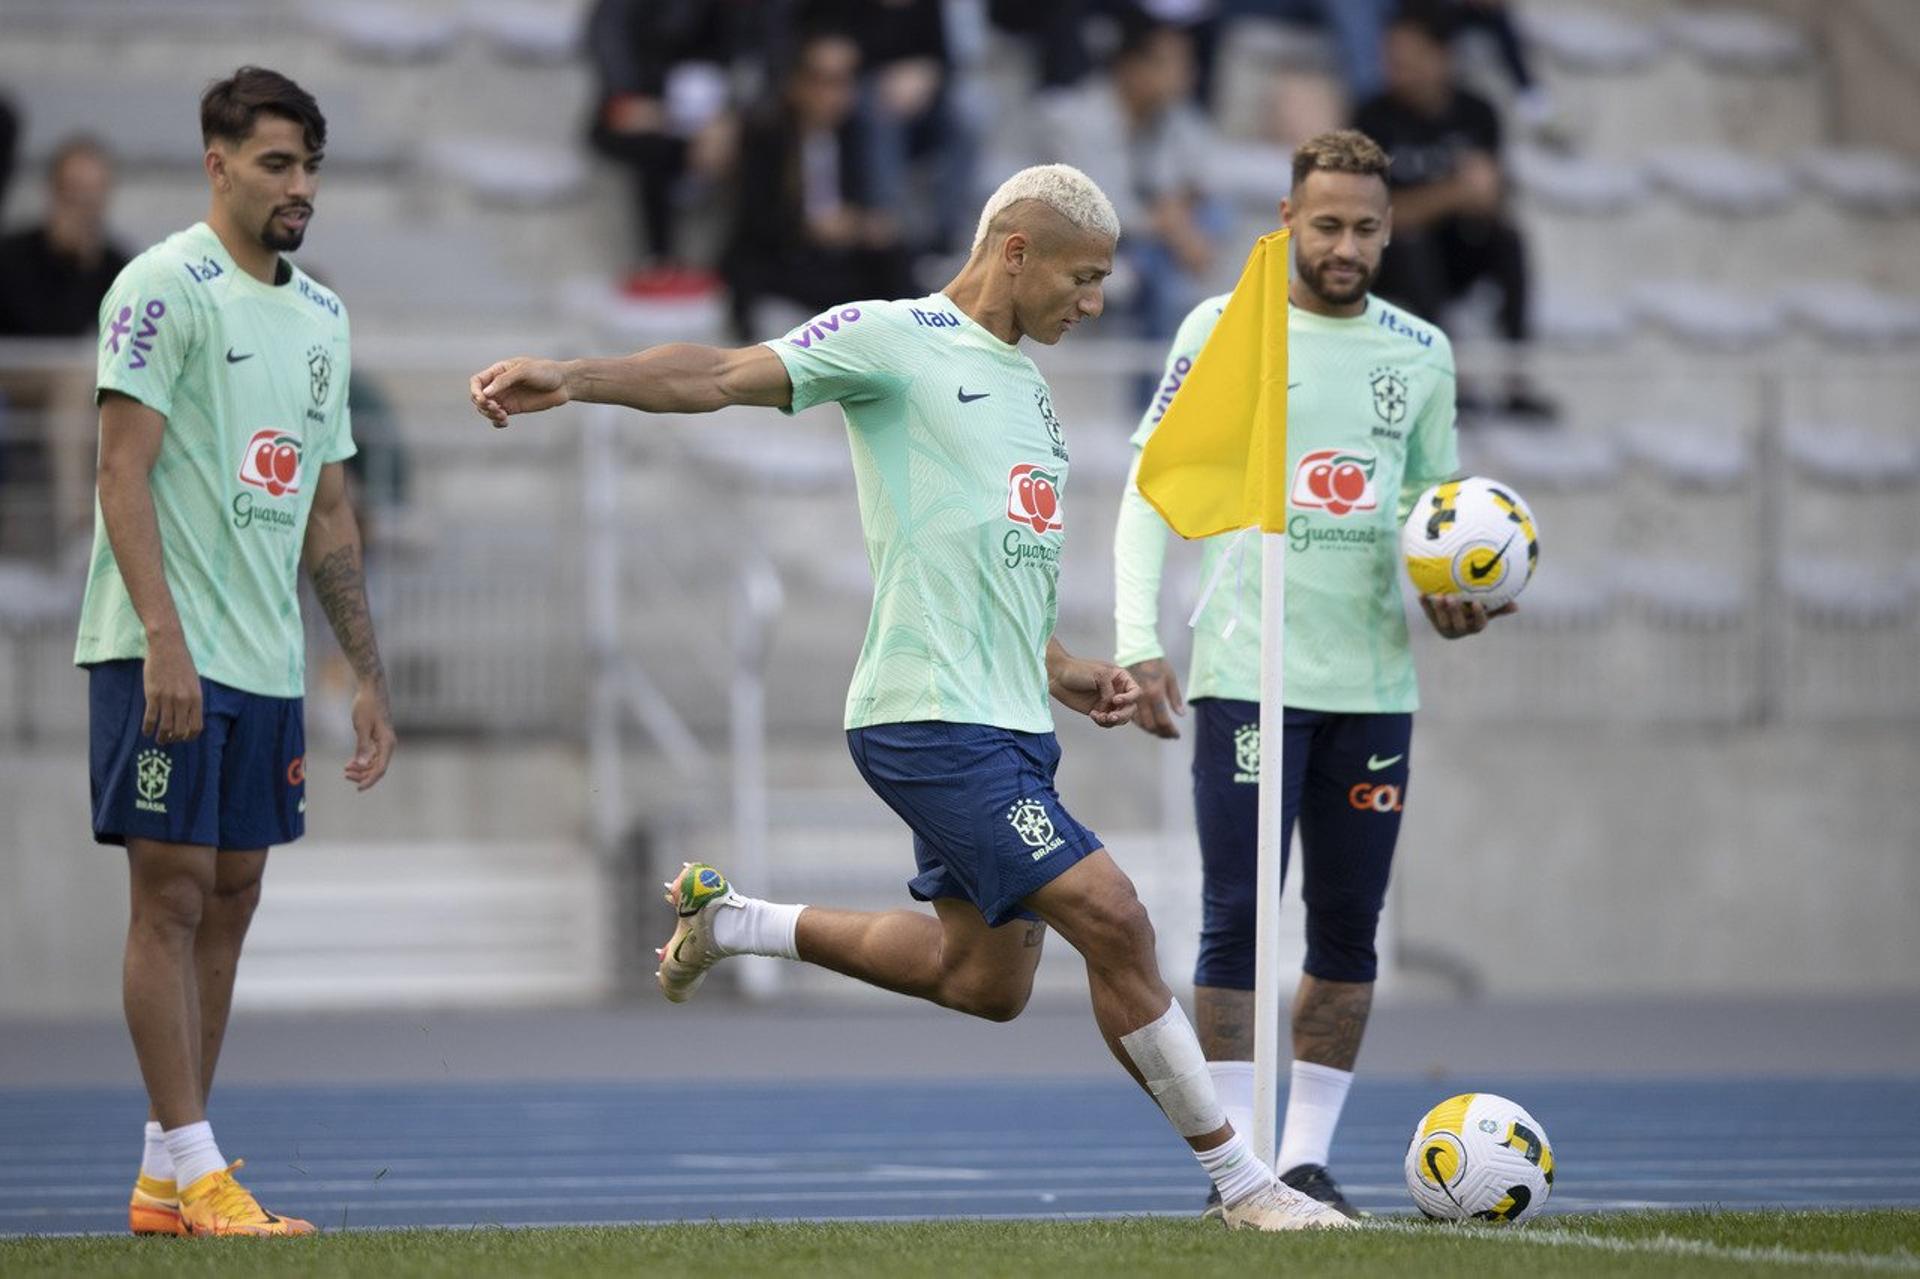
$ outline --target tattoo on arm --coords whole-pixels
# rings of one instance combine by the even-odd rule
[[[338,642],[357,675],[384,683],[384,675],[366,595],[364,574],[357,542],[349,542],[327,553],[310,571],[315,594],[328,618]]]
[[[1296,1059],[1349,1071],[1354,1068],[1371,1007],[1373,983],[1331,982],[1303,975],[1293,1012],[1293,1042]]]

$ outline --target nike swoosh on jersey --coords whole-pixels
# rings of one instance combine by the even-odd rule
[[[1403,759],[1405,754],[1397,754],[1383,760],[1376,756],[1370,755],[1368,762],[1368,771],[1379,771],[1389,767]]]
[[[1508,539],[1492,559],[1484,565],[1468,564],[1468,575],[1475,580],[1483,579],[1489,575],[1500,563],[1512,543],[1514,535],[1510,535]]]
[[[229,364],[235,364],[253,358],[254,353],[240,354],[236,355],[231,347],[226,353],[226,359]]]
[[[970,403],[987,397],[992,393],[979,393],[970,395],[964,391],[964,388],[958,388],[957,395],[959,402],[964,403]]]

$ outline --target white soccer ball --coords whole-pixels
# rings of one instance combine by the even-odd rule
[[[1491,1093],[1469,1093],[1453,1097],[1432,1108],[1417,1125],[1404,1160],[1405,1181],[1416,1204],[1428,1218],[1518,1224],[1532,1217],[1547,1200],[1554,1180],[1554,1158],[1543,1127],[1517,1103]]]
[[[1538,560],[1539,544],[1537,524],[1528,506],[1511,486],[1479,476],[1435,484],[1420,495],[1402,531],[1402,546],[1412,584],[1423,595],[1459,596],[1479,601],[1491,612],[1516,598],[1531,578]]]

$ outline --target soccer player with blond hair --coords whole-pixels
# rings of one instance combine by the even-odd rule
[[[765,901],[740,894],[715,867],[691,864],[667,887],[678,925],[661,952],[659,983],[670,1001],[690,999],[709,969],[729,956],[756,953],[809,963],[995,1022],[1015,1018],[1026,1004],[1047,928],[1057,930],[1085,959],[1097,1026],[1120,1064],[1149,1092],[1210,1175],[1232,1227],[1273,1230],[1346,1225],[1344,1217],[1281,1185],[1225,1118],[1196,1035],[1158,972],[1152,926],[1132,884],[1094,834],[1066,811],[1053,785],[1059,757],[1048,696],[1106,728],[1129,721],[1138,689],[1123,668],[1070,655],[1053,635],[1067,504],[1068,446],[1046,381],[1019,345],[1026,337],[1048,346],[1099,312],[1120,228],[1108,198],[1077,169],[1053,164],[1019,171],[986,204],[969,259],[945,289],[922,298],[852,302],[826,311],[779,339],[734,351],[675,343],[626,357],[565,362],[521,358],[494,364],[471,379],[471,401],[494,424],[577,400],[678,415],[749,404],[796,412],[831,400],[843,407],[875,588],[871,620],[846,703],[847,739],[857,770],[913,833],[917,871],[907,888],[934,911],[859,912]]]

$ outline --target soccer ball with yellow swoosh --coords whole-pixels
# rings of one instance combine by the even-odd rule
[[[1402,531],[1402,548],[1413,585],[1421,594],[1458,596],[1479,601],[1491,612],[1516,598],[1532,577],[1539,558],[1538,526],[1531,511],[1512,486],[1484,477],[1474,476],[1433,485],[1419,496]]]
[[[1543,1126],[1518,1104],[1492,1093],[1468,1093],[1452,1097],[1427,1112],[1416,1127],[1405,1158],[1405,1180],[1416,1205],[1428,1218],[1519,1224],[1538,1212],[1549,1196],[1554,1180],[1554,1156]]]

